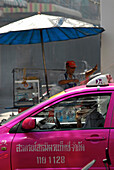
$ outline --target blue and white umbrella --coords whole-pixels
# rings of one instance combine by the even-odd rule
[[[44,47],[44,43],[46,43],[56,41],[63,41],[73,39],[77,39],[95,35],[102,33],[104,30],[103,28],[96,26],[92,25],[92,24],[76,20],[68,18],[64,18],[64,17],[39,14],[32,16],[18,21],[2,27],[0,29],[0,44],[14,45],[23,44],[32,44],[41,43],[42,49],[43,60],[44,66],[45,76],[47,91],[48,93],[48,84],[46,66],[45,62]]]

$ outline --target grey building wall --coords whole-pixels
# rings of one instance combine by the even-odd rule
[[[114,12],[113,8],[114,10],[114,0],[103,0],[105,1],[101,1],[101,25],[104,27],[105,31],[103,34],[102,38],[101,55],[101,69],[102,73],[106,74],[108,73],[112,75],[112,76],[114,80],[114,25],[113,20]]]
[[[98,36],[89,37],[81,39],[65,41],[63,42],[58,42],[46,43],[45,46],[45,53],[46,63],[47,69],[64,69],[65,67],[65,61],[69,60],[73,60],[76,61],[77,65],[77,72],[83,72],[85,68],[81,65],[79,64],[82,60],[87,61],[89,68],[94,67],[97,63],[98,65],[98,72],[100,69],[100,35],[96,35]],[[41,46],[40,44],[36,44],[34,45],[25,45],[9,46],[11,45],[5,46],[0,46],[0,94],[1,98],[9,99],[12,105],[13,99],[13,75],[12,70],[15,68],[38,68],[43,69],[43,62],[42,57]],[[55,77],[53,73],[54,79],[53,77],[53,82],[50,83],[53,83],[57,82],[57,76]],[[45,84],[44,78],[43,76],[43,80]],[[49,83],[51,81],[49,77]],[[41,75],[44,76],[44,74]]]

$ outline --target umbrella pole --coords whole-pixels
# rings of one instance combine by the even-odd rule
[[[47,95],[49,96],[48,82],[47,76],[47,72],[45,59],[44,48],[43,38],[42,34],[42,30],[40,30],[41,40],[42,51],[43,61],[44,66],[45,78],[46,83]]]

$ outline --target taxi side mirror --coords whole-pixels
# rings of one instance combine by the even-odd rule
[[[25,119],[22,123],[22,129],[27,130],[31,130],[35,128],[36,126],[36,119],[33,118],[33,117],[29,117]]]

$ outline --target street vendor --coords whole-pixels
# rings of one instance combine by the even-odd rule
[[[76,67],[77,67],[75,62],[72,60],[71,61],[67,61],[66,64],[66,71],[62,76],[61,74],[58,81],[58,85],[62,87],[64,89],[70,88],[76,86],[78,85],[76,84],[84,84],[85,82],[86,81],[82,82],[79,82],[79,80],[74,74]],[[97,69],[97,64],[94,68],[87,71],[85,73],[83,76],[85,76],[82,78],[87,80],[89,76],[93,74]]]

